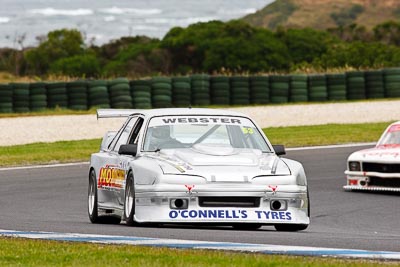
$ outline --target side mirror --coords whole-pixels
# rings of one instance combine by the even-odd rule
[[[125,145],[121,145],[119,149],[118,153],[122,155],[127,155],[136,156],[137,152],[137,145],[135,144],[127,144]]]
[[[272,145],[274,150],[275,150],[276,155],[280,156],[281,155],[285,155],[286,153],[284,145]]]

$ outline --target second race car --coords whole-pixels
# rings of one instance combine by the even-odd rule
[[[397,121],[389,126],[382,135],[374,148],[366,149],[352,153],[347,160],[347,169],[345,172],[347,180],[347,183],[344,187],[345,190],[357,190],[380,191],[395,191],[400,192],[400,121]]]

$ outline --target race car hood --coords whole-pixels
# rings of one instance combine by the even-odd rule
[[[387,163],[394,162],[399,162],[400,160],[400,146],[398,145],[386,145],[384,146],[378,146],[370,149],[366,149],[355,152],[351,154],[348,160],[351,161],[356,161],[377,162],[383,162]]]
[[[165,149],[160,151],[157,156],[153,157],[157,159],[161,168],[165,174],[185,174],[202,176],[212,180],[211,176],[225,177],[236,180],[232,177],[238,177],[239,181],[246,177],[266,176],[275,175],[291,175],[290,171],[286,163],[273,153],[263,154],[260,150],[250,149],[243,149],[229,148],[221,146],[201,146],[197,145],[192,148],[176,149]]]

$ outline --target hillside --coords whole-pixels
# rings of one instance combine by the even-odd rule
[[[299,28],[310,27],[316,29],[325,29],[348,25],[354,23],[365,26],[366,28],[371,29],[376,25],[389,20],[400,20],[400,0],[277,0],[255,13],[244,17],[244,20],[253,25],[273,29],[279,26],[295,28]]]

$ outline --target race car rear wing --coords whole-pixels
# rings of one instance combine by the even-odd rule
[[[112,118],[127,117],[133,114],[137,114],[138,113],[143,114],[143,110],[137,109],[98,109],[97,112],[97,119],[102,118]]]

